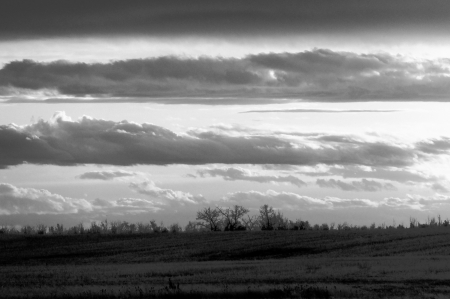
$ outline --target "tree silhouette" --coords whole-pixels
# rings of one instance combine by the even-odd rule
[[[223,216],[223,219],[225,227],[224,230],[226,231],[245,230],[245,227],[241,225],[241,224],[240,220],[250,211],[242,206],[236,205],[231,208],[218,208],[219,213]]]
[[[221,215],[218,209],[211,209],[209,206],[208,208],[204,208],[202,211],[198,211],[196,220],[201,220],[207,222],[205,223],[199,223],[204,226],[208,226],[209,225],[211,231],[218,231],[220,230],[221,220]]]
[[[247,230],[252,231],[258,229],[259,229],[258,217],[257,216],[253,216],[247,215],[247,216],[245,219],[244,216],[241,220],[244,225],[246,229]]]
[[[287,230],[289,227],[289,221],[278,209],[278,211],[273,213],[272,220],[271,220],[273,228],[279,230]]]
[[[260,213],[261,230],[273,230],[273,221],[275,214],[275,213],[272,207],[266,204],[262,206],[261,206],[259,211]]]

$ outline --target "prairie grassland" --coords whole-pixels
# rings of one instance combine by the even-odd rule
[[[119,298],[292,298],[441,298],[450,298],[450,229],[430,229],[355,231],[293,231],[175,234],[157,234],[126,236],[1,236],[0,297],[62,298],[66,297]]]

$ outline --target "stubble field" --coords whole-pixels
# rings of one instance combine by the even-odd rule
[[[0,297],[31,298],[251,298],[448,298],[450,294],[450,229],[445,227],[419,229],[327,231],[274,231],[159,234],[47,236],[0,235]]]

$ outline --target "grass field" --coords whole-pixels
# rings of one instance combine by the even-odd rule
[[[217,298],[450,298],[450,229],[440,227],[421,229],[326,231],[275,231],[235,232],[123,235],[82,235],[42,236],[0,235],[0,297],[23,298]]]

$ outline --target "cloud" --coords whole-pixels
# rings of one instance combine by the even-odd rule
[[[107,101],[112,102],[119,101],[123,102],[136,101],[132,98],[152,97],[156,99],[147,99],[143,101],[167,102],[172,103],[197,101],[200,97],[210,97],[210,93],[222,96],[231,95],[236,92],[259,85],[261,78],[245,60],[229,58],[230,59],[199,57],[201,58],[181,58],[169,56],[156,58],[142,59],[134,59],[101,64],[73,63],[66,61],[57,61],[49,63],[41,63],[30,60],[14,61],[7,64],[0,70],[0,86],[11,87],[33,90],[54,90],[56,95],[52,102],[67,102],[66,96],[72,96],[72,101],[78,97],[92,96],[99,98],[117,98]],[[17,88],[12,95],[17,98]],[[193,101],[188,97],[197,97]],[[208,104],[208,99],[201,102]],[[58,100],[58,94],[62,98]]]
[[[153,102],[173,104],[187,103],[208,104],[244,104],[304,101],[358,101],[409,100],[447,101],[450,93],[450,63],[449,59],[421,60],[387,54],[361,54],[350,52],[338,52],[327,49],[315,49],[308,51],[293,53],[262,53],[239,58],[205,57],[194,58],[170,56],[144,59],[134,59],[104,63],[77,63],[65,61],[58,61],[43,63],[30,60],[14,61],[7,63],[0,71],[0,85],[1,97],[11,102],[39,102],[39,99],[27,99],[28,95],[33,91],[41,93],[40,100],[53,103],[118,102]],[[383,111],[347,110],[343,111],[321,110],[297,110],[297,112],[391,112]]]
[[[203,203],[205,200],[202,195],[196,195],[196,196],[186,192],[179,191],[168,189],[163,189],[156,186],[154,182],[148,180],[140,183],[130,183],[129,187],[134,191],[140,194],[146,195],[156,200],[158,204],[167,205],[171,205],[176,204],[180,205],[191,204],[196,204]]]
[[[99,198],[96,198],[92,203],[97,213],[113,215],[135,214],[146,213],[153,213],[164,210],[164,206],[158,202],[154,200],[149,199],[133,198],[130,197],[126,198],[121,198],[117,200],[107,200]]]
[[[398,198],[394,197],[386,198],[381,202],[381,205],[391,208],[407,208],[419,210],[423,210],[434,209],[450,204],[450,197],[442,195],[438,195],[430,197],[426,197],[419,195],[407,195],[407,198]]]
[[[94,206],[104,208],[108,208],[116,206],[115,202],[113,201],[103,199],[99,198],[97,198],[93,200],[92,203]]]
[[[296,170],[297,168],[296,166],[292,165],[274,164],[264,164],[260,167],[264,170],[270,170],[285,171],[289,171]]]
[[[256,205],[258,207],[264,204],[268,204],[276,208],[287,207],[292,207],[296,209],[309,208],[317,208],[319,207],[328,208],[331,206],[324,200],[289,192],[278,192],[271,190],[269,190],[265,192],[254,191],[242,192],[236,192],[227,194],[222,200],[225,203],[232,203],[245,205],[246,204]]]
[[[263,183],[273,183],[277,182],[282,183],[289,183],[294,185],[298,187],[304,187],[308,185],[305,182],[294,176],[290,175],[286,176],[266,175],[261,175],[252,171],[238,167],[231,167],[227,168],[223,168],[203,169],[196,172],[203,177],[207,175],[214,177],[221,177],[225,180],[232,181],[238,180],[251,181]]]
[[[243,192],[238,192],[230,193],[222,199],[223,203],[244,204],[242,205],[249,204],[258,207],[263,204],[267,204],[276,208],[287,208],[297,210],[347,208],[370,207],[378,207],[380,203],[366,199],[344,199],[333,197],[316,198],[289,192],[279,192],[271,190],[264,192],[253,191]]]
[[[385,167],[365,167],[348,165],[337,167],[324,167],[322,164],[317,171],[314,169],[306,171],[297,171],[298,174],[317,177],[320,176],[340,176],[344,178],[367,178],[380,179],[394,181],[401,183],[406,183],[417,182],[422,183],[439,181],[438,177],[407,168]]]
[[[431,189],[437,192],[443,193],[447,193],[450,192],[450,190],[446,187],[440,183],[434,183],[431,185]]]
[[[429,154],[449,154],[450,148],[450,138],[446,137],[442,137],[439,139],[432,139],[424,141],[418,143],[418,149],[423,152]]]
[[[150,207],[150,209],[155,211],[157,210],[161,210],[161,208],[158,208],[158,203],[148,199],[134,198],[121,198],[115,202],[117,206],[121,207],[122,208],[136,208],[148,210]]]
[[[340,189],[344,191],[357,191],[357,188],[354,186],[350,184],[342,182],[342,181],[331,179],[330,180],[318,179],[316,182],[317,186],[318,185],[322,188],[336,188]]]
[[[112,171],[96,171],[88,172],[84,173],[79,176],[80,179],[84,179],[111,180],[115,178],[127,177],[131,177],[137,175],[135,174],[137,173],[120,170],[114,171],[110,170]]]
[[[27,215],[31,214],[40,215],[52,215],[67,214],[97,217],[100,215],[117,215],[156,212],[193,204],[195,205],[204,203],[205,199],[200,195],[194,196],[185,192],[159,188],[152,181],[146,181],[141,183],[131,183],[130,188],[136,192],[147,196],[149,198],[143,198],[125,197],[117,199],[106,199],[98,198],[91,200],[72,198],[53,193],[45,189],[23,188],[5,183],[0,183],[0,215]]]
[[[323,179],[317,179],[316,184],[323,188],[329,188],[340,189],[344,191],[364,191],[373,192],[385,190],[391,191],[395,191],[398,189],[390,183],[381,183],[376,181],[364,179],[360,181],[352,181],[351,183],[347,183],[339,180],[331,179],[327,180]]]
[[[213,130],[191,130],[183,134],[176,134],[168,129],[147,123],[139,124],[127,121],[116,122],[92,118],[85,116],[76,121],[72,121],[61,111],[48,121],[40,120],[36,123],[27,126],[5,125],[0,126],[0,147],[2,151],[0,158],[0,166],[5,167],[24,163],[65,165],[92,164],[124,165],[147,164],[163,165],[172,164],[206,164],[213,163],[236,164],[278,164],[307,165],[328,164],[379,166],[393,166],[397,167],[413,165],[419,157],[412,144],[400,144],[381,139],[372,141],[360,138],[356,141],[349,137],[345,142],[335,142],[336,138],[330,140],[324,137],[316,138],[294,134],[282,136],[269,131],[264,135],[255,135],[243,132],[235,132],[231,135]]]
[[[419,0],[412,2],[404,0],[393,1],[381,0],[367,3],[363,7],[356,1],[347,1],[340,3],[325,0],[285,2],[275,3],[269,0],[252,0],[236,3],[229,3],[225,1],[191,0],[188,8],[182,0],[152,3],[140,0],[125,4],[119,1],[98,0],[93,3],[86,0],[80,0],[75,3],[63,3],[53,0],[40,0],[37,4],[33,1],[27,4],[27,9],[23,9],[23,1],[5,0],[1,2],[0,17],[0,39],[14,39],[73,36],[153,36],[176,37],[182,35],[190,36],[194,35],[214,37],[227,36],[263,36],[324,33],[332,34],[357,33],[390,32],[403,30],[403,34],[408,36],[416,31],[423,33],[438,33],[449,26],[448,16],[449,4],[445,1],[429,1]]]
[[[253,110],[241,112],[242,113],[381,113],[394,112],[398,112],[398,110],[337,110],[317,109],[282,109],[278,110]]]
[[[0,215],[23,214],[29,214],[33,213],[38,214],[60,214],[77,213],[81,211],[93,211],[93,205],[84,199],[76,199],[52,193],[49,191],[44,189],[22,188],[5,183],[0,183]]]
[[[380,208],[401,209],[426,210],[434,209],[450,204],[450,196],[439,195],[430,197],[425,197],[418,195],[408,195],[404,198],[392,197],[385,198],[379,201],[367,199],[356,198],[350,199],[346,199],[335,197],[316,198],[289,192],[278,192],[271,190],[264,192],[253,191],[243,192],[238,192],[230,193],[221,199],[221,203],[226,204],[232,204],[251,205],[254,207],[258,207],[264,204],[267,204],[276,208],[288,208],[294,210],[331,209],[366,208]]]

